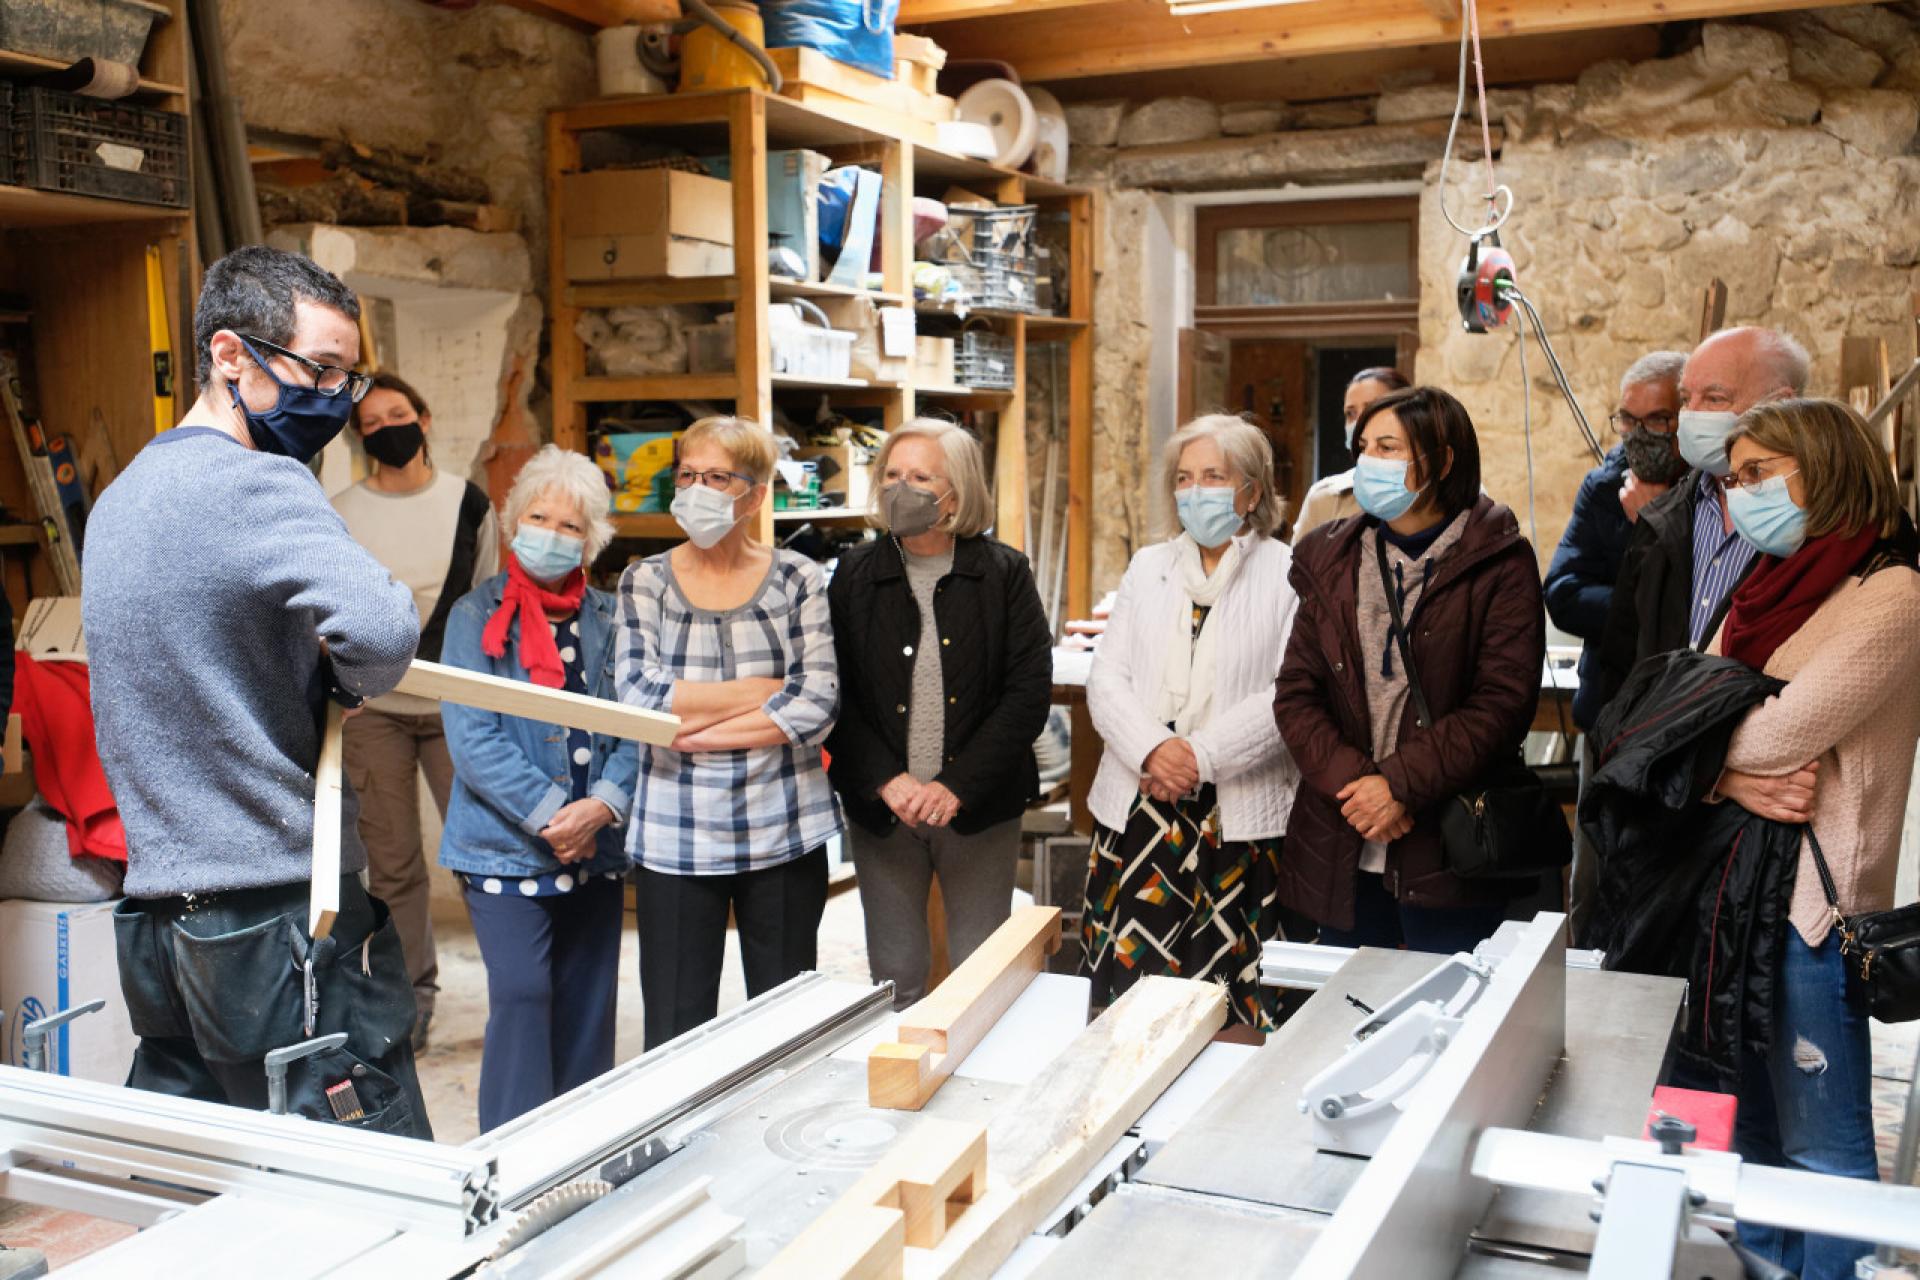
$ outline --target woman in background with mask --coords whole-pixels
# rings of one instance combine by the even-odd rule
[[[489,1009],[477,1102],[482,1132],[499,1125],[612,1068],[624,874],[630,865],[621,836],[632,808],[637,744],[447,702],[440,707],[456,777],[439,858],[459,878],[488,976]],[[455,604],[446,628],[443,661],[451,666],[598,698],[613,697],[614,599],[586,584],[585,569],[610,540],[609,495],[601,471],[585,457],[549,444],[523,466],[505,503],[505,523],[514,530],[508,570],[482,584]]]
[[[1261,947],[1280,933],[1276,886],[1299,774],[1271,710],[1271,690],[1298,604],[1288,580],[1291,552],[1273,536],[1285,514],[1275,490],[1271,447],[1257,428],[1236,417],[1210,414],[1185,425],[1168,441],[1163,454],[1164,483],[1180,532],[1137,553],[1125,574],[1092,667],[1086,701],[1105,747],[1089,800],[1096,822],[1083,915],[1084,968],[1093,977],[1093,1002],[1108,1005],[1145,974],[1215,981],[1225,987],[1234,1019],[1263,1031],[1274,1028],[1277,1010],[1273,993],[1258,982]]]
[[[1354,495],[1354,472],[1350,469],[1316,480],[1302,498],[1301,510],[1294,522],[1293,540],[1296,545],[1311,530],[1323,524],[1359,513],[1360,509]],[[1365,368],[1353,375],[1346,387],[1343,402],[1344,423],[1348,450],[1353,450],[1356,424],[1362,412],[1376,400],[1392,392],[1405,389],[1410,385],[1407,377],[1393,366]]]
[[[1419,386],[1375,401],[1358,421],[1355,493],[1366,514],[1325,526],[1297,547],[1291,581],[1303,604],[1274,690],[1273,714],[1304,776],[1281,871],[1281,901],[1319,923],[1322,944],[1468,952],[1499,925],[1508,897],[1530,893],[1529,881],[1466,881],[1448,870],[1440,832],[1441,806],[1469,788],[1498,759],[1514,755],[1530,726],[1540,693],[1545,622],[1538,564],[1511,511],[1482,494],[1478,440],[1464,406],[1442,390]],[[1407,649],[1434,723],[1426,724],[1410,694]],[[1402,637],[1393,624],[1395,603],[1406,629]]]
[[[842,555],[828,593],[846,698],[828,745],[831,779],[859,833],[857,853],[871,977],[894,982],[896,1008],[910,1005],[925,995],[931,954],[926,907],[932,878],[939,877],[946,911],[948,955],[957,966],[1009,916],[1024,810],[1039,789],[1033,744],[1044,727],[1051,699],[1051,634],[1026,557],[985,534],[993,513],[980,445],[968,431],[951,423],[921,417],[890,433],[874,462],[882,536]]]
[[[825,842],[841,830],[840,813],[819,752],[839,709],[839,686],[824,578],[818,565],[800,554],[763,545],[754,538],[755,515],[768,498],[778,448],[772,434],[746,418],[708,417],[690,425],[680,441],[672,512],[689,541],[628,567],[622,578],[615,678],[620,701],[681,717],[683,731],[671,748],[640,747],[636,814],[627,845],[637,861],[638,927],[646,1045],[650,1050],[710,1020],[716,1013],[729,914],[736,923],[749,999],[815,966],[817,932],[828,888]]]
[[[355,432],[367,456],[378,464],[366,479],[335,496],[332,503],[354,538],[411,590],[422,627],[418,658],[439,661],[448,618],[456,601],[498,571],[499,528],[487,495],[472,483],[434,468],[426,441],[433,419],[422,396],[399,376],[384,372],[372,375],[372,387],[356,407]],[[416,997],[415,1052],[425,1049],[438,989],[436,952],[429,911],[430,887],[422,836],[416,769],[424,773],[443,822],[448,809],[452,772],[438,702],[394,691],[371,700],[361,714],[346,721],[344,769],[360,801],[359,832],[368,852],[369,888],[392,912]]]
[[[1871,1056],[1866,1012],[1848,997],[1849,968],[1812,850],[1815,838],[1831,874],[1840,913],[1851,916],[1894,907],[1895,872],[1920,720],[1920,582],[1911,527],[1902,520],[1897,484],[1884,452],[1857,412],[1833,400],[1796,399],[1757,405],[1738,418],[1730,442],[1727,507],[1738,533],[1761,552],[1754,569],[1734,591],[1728,615],[1709,649],[1787,682],[1779,694],[1747,713],[1728,745],[1716,795],[1776,822],[1806,824],[1790,913],[1778,959],[1770,1049],[1745,1055],[1735,1150],[1747,1160],[1872,1181],[1877,1175],[1870,1084]],[[1741,1228],[1742,1241],[1768,1259],[1812,1280],[1847,1276],[1869,1246],[1828,1237]],[[1820,1070],[1806,1068],[1807,1045],[1819,1046]]]

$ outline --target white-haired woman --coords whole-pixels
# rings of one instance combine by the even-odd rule
[[[647,1048],[656,1047],[715,1016],[729,915],[736,921],[748,997],[755,997],[817,965],[817,933],[828,887],[825,842],[841,830],[840,811],[822,766],[820,747],[833,724],[840,696],[823,574],[812,559],[756,541],[753,518],[767,497],[778,449],[770,432],[746,418],[710,417],[692,424],[681,438],[672,511],[689,541],[628,567],[619,588],[621,623],[614,679],[622,701],[680,716],[683,731],[671,748],[643,747],[639,753],[636,816],[627,845],[636,858],[641,983]]]
[[[487,1131],[612,1068],[624,875],[631,864],[620,833],[631,811],[637,764],[636,743],[446,702],[441,712],[456,775],[438,860],[459,876],[488,976],[489,1006],[478,1097],[480,1128]],[[458,600],[448,620],[441,659],[451,666],[601,698],[613,698],[614,599],[586,583],[585,569],[611,539],[608,492],[600,470],[586,457],[549,445],[524,464],[506,501],[503,522],[514,531],[508,568]]]
[[[1168,441],[1163,458],[1165,480],[1182,532],[1137,553],[1126,573],[1093,664],[1086,697],[1105,749],[1089,801],[1096,824],[1083,917],[1084,965],[1093,978],[1095,1003],[1109,1003],[1145,973],[1215,981],[1226,987],[1234,1017],[1260,1030],[1274,1027],[1274,997],[1258,982],[1261,945],[1279,933],[1277,882],[1280,848],[1300,776],[1272,717],[1272,691],[1298,601],[1288,582],[1290,550],[1273,536],[1284,515],[1275,492],[1271,448],[1258,429],[1236,417],[1209,414],[1184,426]]]
[[[871,977],[894,982],[897,1008],[919,1000],[926,990],[931,955],[926,910],[931,880],[938,876],[946,909],[949,956],[957,965],[1009,916],[1019,850],[1021,815],[1039,788],[1032,746],[1044,726],[1051,697],[1051,635],[1026,556],[986,535],[992,512],[980,446],[969,432],[951,423],[921,417],[890,433],[872,466],[879,486],[881,537],[843,554],[828,593],[846,697],[828,746],[833,784],[861,834],[856,847]]]

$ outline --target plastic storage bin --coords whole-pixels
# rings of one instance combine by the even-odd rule
[[[849,379],[856,334],[833,330],[818,307],[802,301],[769,306],[768,315],[771,370],[777,376],[833,381]],[[730,314],[715,324],[688,330],[689,367],[692,373],[731,373],[736,367],[736,344],[734,319]]]
[[[20,183],[33,188],[184,208],[189,204],[185,116],[121,102],[109,102],[41,88],[27,88],[16,92],[11,133]]]
[[[151,0],[0,0],[0,49],[68,62],[88,57],[139,65],[154,22],[171,16],[166,7]]]
[[[1012,338],[984,330],[968,329],[958,335],[954,363],[955,380],[959,385],[982,390],[1011,390],[1014,385],[1015,353]]]

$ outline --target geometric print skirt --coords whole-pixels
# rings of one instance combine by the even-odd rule
[[[1278,1026],[1277,993],[1259,983],[1262,943],[1283,933],[1276,886],[1281,840],[1222,842],[1215,787],[1207,783],[1194,795],[1169,804],[1138,793],[1123,832],[1096,825],[1083,911],[1084,972],[1092,978],[1094,1006],[1110,1005],[1141,976],[1155,974],[1215,982],[1225,987],[1232,1016],[1265,1033]]]

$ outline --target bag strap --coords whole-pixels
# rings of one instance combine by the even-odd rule
[[[1835,920],[1844,928],[1846,921],[1839,907],[1835,883],[1811,823],[1807,823],[1803,827],[1822,886],[1823,892]]]
[[[1425,728],[1431,729],[1434,723],[1412,658],[1399,600],[1388,569],[1384,535],[1377,527],[1375,542],[1377,565],[1393,628],[1417,714]]]

